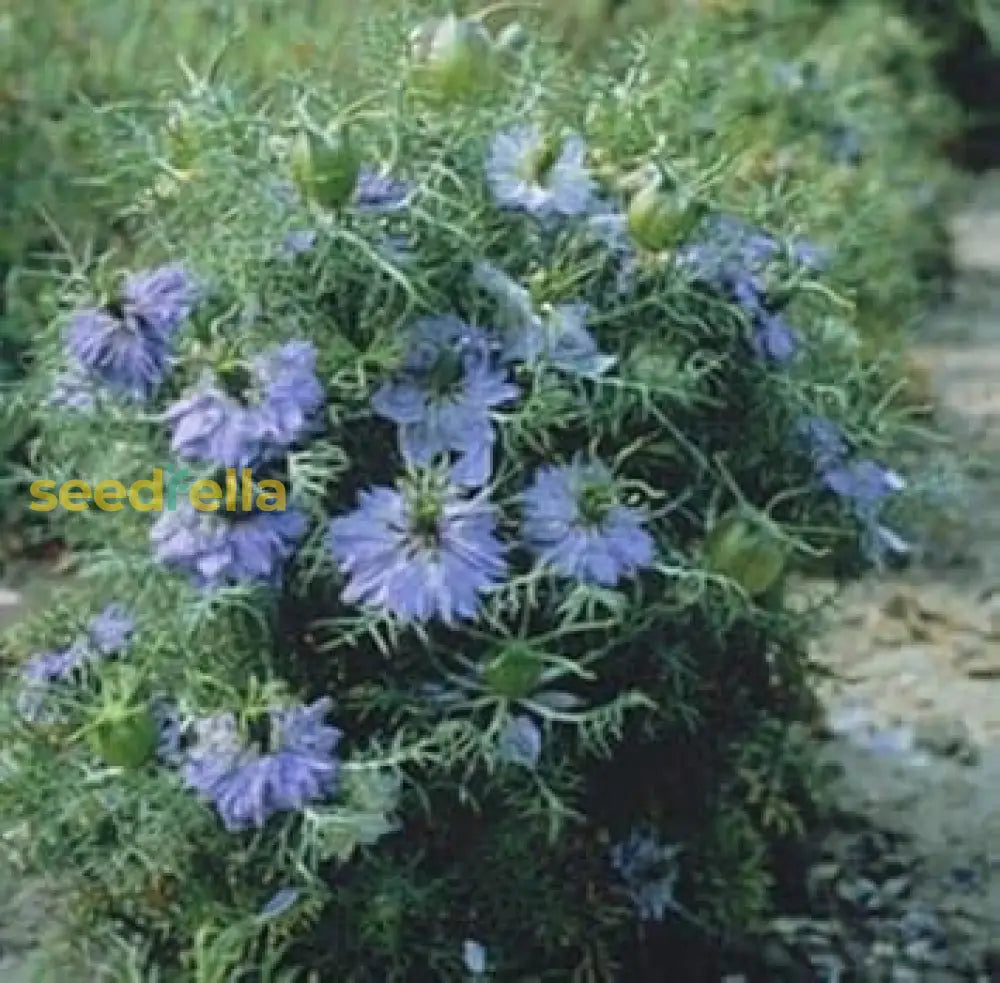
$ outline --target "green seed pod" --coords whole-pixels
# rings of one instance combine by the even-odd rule
[[[357,186],[361,162],[351,143],[346,127],[334,136],[323,138],[303,129],[295,139],[290,156],[291,175],[294,182],[303,194],[324,208],[335,210],[345,205],[351,198]]]
[[[489,86],[493,82],[496,66],[496,52],[489,34],[481,24],[474,20],[457,18],[453,13],[444,18],[419,27],[411,38],[411,49],[415,63],[417,78],[425,87],[447,100],[457,100]]]
[[[785,551],[769,529],[761,522],[739,511],[734,511],[726,515],[715,524],[705,540],[704,552],[711,569],[734,580],[752,597],[758,597],[774,586],[784,572],[786,561]]]
[[[506,647],[485,666],[484,678],[487,685],[493,692],[508,699],[521,699],[531,694],[538,685],[542,671],[542,663],[537,652],[528,646],[518,643],[513,643]]]
[[[152,758],[158,744],[158,731],[156,723],[146,707],[133,707],[109,712],[101,717],[87,735],[88,745],[109,766],[133,769],[140,767]]]
[[[661,191],[658,180],[654,180],[641,189],[630,202],[627,213],[629,229],[632,236],[640,246],[652,252],[657,252],[668,248],[678,241],[686,227],[689,210],[685,203],[676,195]]]

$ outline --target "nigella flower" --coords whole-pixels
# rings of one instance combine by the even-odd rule
[[[733,216],[716,214],[706,221],[702,240],[682,250],[677,258],[680,266],[691,271],[697,279],[720,291],[741,306],[750,317],[752,328],[751,343],[758,357],[781,364],[790,361],[798,350],[800,340],[796,331],[778,314],[774,313],[768,298],[766,266],[780,255],[781,249],[778,240],[762,231],[754,229]]]
[[[474,977],[481,977],[485,975],[487,962],[487,950],[479,941],[468,939],[463,942],[463,962],[468,972]]]
[[[755,351],[759,357],[780,364],[790,361],[798,350],[800,342],[798,334],[780,315],[764,313],[758,319],[753,331],[752,343]]]
[[[547,139],[539,127],[532,125],[518,125],[497,134],[493,139],[486,163],[487,178],[496,199],[501,206],[525,211],[539,218],[554,216],[577,216],[585,214],[592,204],[594,185],[585,165],[586,148],[582,139],[574,134],[560,144]]]
[[[178,264],[170,264],[159,268],[134,274],[126,279],[123,294],[123,306],[126,316],[139,319],[147,325],[165,335],[175,330],[189,315],[197,298],[198,290],[193,279],[184,267]]]
[[[235,385],[241,390],[238,396],[222,391],[216,377],[206,373],[194,389],[167,409],[166,419],[172,428],[172,448],[182,459],[209,462],[224,467],[242,468],[283,453],[311,430],[325,394],[315,372],[316,353],[313,346],[307,342],[293,341],[269,350],[252,361],[246,378]]]
[[[359,507],[354,513],[331,520],[328,543],[334,559],[348,580],[343,596],[344,602],[371,605],[406,621],[424,622],[436,616],[448,623],[477,616],[481,594],[496,585],[505,574],[504,546],[496,536],[496,510],[482,495],[466,498],[456,488],[424,481],[422,487],[376,488],[361,494]]]
[[[355,191],[355,203],[359,210],[378,213],[399,211],[407,206],[413,191],[413,183],[380,173],[367,166],[362,166]]]
[[[183,769],[184,781],[204,799],[214,804],[227,831],[233,832],[262,827],[275,813],[301,810],[309,803],[329,796],[336,789],[341,765],[333,752],[342,735],[337,728],[327,725],[324,720],[332,704],[328,697],[307,706],[271,709],[267,718],[267,737],[259,743],[252,743],[240,733],[234,715],[228,713],[200,720],[195,725],[196,742],[189,752]]]
[[[131,275],[126,281],[121,299],[103,308],[92,308],[79,311],[72,318],[66,338],[67,350],[85,370],[113,390],[137,400],[145,400],[165,376],[170,357],[170,344],[173,333],[190,312],[196,296],[195,283],[181,266],[171,265],[150,271]]]
[[[89,640],[94,649],[103,655],[109,655],[124,649],[135,630],[135,620],[122,604],[110,604],[96,617],[92,620],[89,630]]]
[[[264,395],[259,407],[259,425],[265,446],[275,450],[284,450],[291,446],[313,426],[316,414],[324,399],[324,391],[316,373],[316,349],[310,342],[290,341],[254,359],[253,370]]]
[[[566,373],[587,378],[597,378],[615,365],[615,357],[603,355],[585,325],[588,309],[586,304],[571,304],[556,306],[545,318],[535,313],[527,290],[515,282],[502,271],[488,263],[477,263],[474,269],[473,279],[498,302],[505,332],[501,356],[505,361],[520,362],[530,367],[548,364]]]
[[[211,589],[226,584],[253,583],[280,584],[285,564],[294,552],[307,524],[303,514],[293,509],[271,512],[238,513],[204,512],[196,510],[190,502],[183,502],[176,510],[163,512],[152,527],[151,538],[155,556],[166,565],[189,573],[197,587]]]
[[[47,405],[83,414],[92,412],[96,405],[96,396],[94,382],[86,376],[81,366],[75,365],[67,370],[60,372],[55,376],[50,394],[45,401]]]
[[[375,413],[398,424],[400,449],[405,461],[418,466],[429,465],[442,455],[459,455],[451,474],[456,482],[474,488],[484,483],[490,475],[494,437],[490,409],[516,397],[519,389],[506,381],[506,372],[492,363],[487,336],[451,315],[419,319],[411,329],[410,347],[397,378],[383,385],[371,398]]]
[[[570,465],[546,466],[539,469],[531,486],[523,495],[523,532],[526,543],[537,553],[542,562],[564,575],[585,582],[613,587],[623,578],[653,565],[655,550],[653,539],[643,526],[645,515],[641,510],[619,504],[613,476],[600,461],[578,457]]]
[[[821,484],[847,504],[862,526],[865,551],[872,559],[879,561],[888,553],[903,556],[911,550],[908,543],[880,522],[882,507],[888,499],[905,488],[905,480],[896,472],[872,460],[861,458],[849,459],[849,449],[843,433],[835,424],[821,417],[807,417],[798,424],[798,434],[811,458]]]
[[[498,750],[502,760],[531,769],[535,768],[540,757],[542,746],[542,736],[538,727],[530,717],[522,715],[508,720],[499,737]]]
[[[640,919],[647,921],[662,921],[669,910],[679,910],[674,895],[679,878],[678,857],[682,849],[679,845],[662,843],[649,831],[635,829],[631,831],[627,839],[613,847],[611,853],[612,864],[623,880],[628,894],[636,908]]]
[[[23,684],[17,700],[18,713],[31,723],[52,722],[56,716],[46,708],[47,699],[54,685],[71,681],[76,673],[84,668],[93,659],[93,654],[84,639],[78,639],[65,649],[38,654],[29,659],[21,668]]]

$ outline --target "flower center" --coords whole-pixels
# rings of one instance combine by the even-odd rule
[[[460,387],[464,374],[464,366],[460,352],[446,349],[440,353],[428,373],[427,380],[429,390],[439,397],[447,397],[453,395]]]
[[[579,511],[584,522],[589,525],[599,525],[603,522],[611,508],[616,504],[616,498],[613,487],[607,483],[591,483],[583,486],[578,497]]]
[[[258,392],[257,381],[246,364],[235,360],[223,362],[216,366],[216,375],[226,393],[245,406],[254,404],[257,400]]]
[[[412,517],[411,528],[413,533],[424,546],[431,547],[438,547],[440,540],[440,524],[443,517],[443,509],[440,500],[430,492],[420,492],[414,499],[412,505]]]
[[[558,139],[548,135],[534,151],[526,155],[521,175],[527,180],[539,185],[543,185],[547,179],[552,169],[558,160],[561,148]]]
[[[272,722],[271,715],[264,711],[258,711],[246,720],[247,734],[250,743],[258,747],[262,753],[268,753],[274,750],[278,742],[278,733]]]

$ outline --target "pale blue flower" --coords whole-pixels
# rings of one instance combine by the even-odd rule
[[[488,263],[477,263],[472,278],[481,288],[492,296],[498,304],[501,325],[504,329],[501,345],[501,357],[504,361],[521,363],[533,369],[546,364],[568,374],[593,379],[605,374],[616,362],[615,357],[602,354],[586,326],[588,306],[580,303],[559,305],[543,316],[534,311],[528,291],[502,271]]]
[[[502,760],[531,769],[536,767],[542,748],[542,736],[538,727],[530,717],[522,715],[508,719],[499,737],[498,751]]]
[[[307,706],[271,709],[268,716],[270,732],[265,747],[249,742],[239,730],[235,717],[229,713],[199,720],[195,725],[196,742],[188,753],[183,772],[185,782],[204,799],[214,804],[227,831],[234,832],[263,827],[271,816],[281,812],[298,811],[311,802],[329,797],[337,787],[341,765],[334,751],[342,735],[338,729],[323,722],[333,703],[327,697]]]
[[[466,968],[473,977],[480,977],[485,975],[487,963],[487,950],[481,943],[475,940],[468,939],[463,942],[463,961]]]
[[[93,648],[103,655],[109,655],[122,650],[132,637],[136,626],[135,619],[122,604],[115,603],[107,606],[99,615],[92,620],[89,630],[89,641]]]
[[[423,467],[437,462],[440,457],[458,456],[451,473],[454,481],[469,487],[478,487],[487,481],[492,467],[492,452],[495,439],[491,417],[492,408],[516,398],[519,389],[507,381],[507,370],[494,364],[487,336],[451,315],[419,319],[410,330],[408,351],[397,377],[384,385],[373,395],[372,406],[377,414],[398,424],[400,450],[407,463]]]
[[[543,563],[563,575],[585,582],[613,587],[624,577],[633,575],[655,563],[655,543],[644,527],[646,517],[641,509],[619,504],[613,476],[601,462],[578,457],[570,465],[541,467],[536,473],[534,481],[523,496],[523,533],[525,541]]]
[[[661,843],[654,833],[646,830],[633,829],[626,840],[614,846],[611,852],[612,864],[623,880],[628,894],[642,921],[662,921],[668,911],[678,910],[675,893],[680,874],[678,863],[681,846]]]
[[[566,138],[547,160],[550,149],[548,141],[540,128],[533,125],[518,125],[499,133],[493,139],[486,163],[487,178],[497,202],[503,207],[523,210],[539,218],[554,216],[579,216],[585,214],[592,205],[595,185],[586,168],[586,148],[582,139],[575,135]]]
[[[480,595],[495,586],[506,573],[505,548],[496,536],[496,509],[481,495],[469,499],[453,487],[405,488],[401,490],[382,487],[361,493],[359,507],[354,513],[331,520],[328,541],[333,557],[348,580],[343,596],[344,602],[371,605],[403,620],[423,622],[437,616],[447,623],[476,617],[481,603]]]
[[[188,573],[196,585],[205,589],[212,589],[226,584],[261,583],[277,586],[281,582],[285,565],[294,553],[307,525],[304,515],[293,509],[272,512],[232,513],[198,511],[186,500],[175,510],[163,512],[150,531],[155,557],[165,565]]]

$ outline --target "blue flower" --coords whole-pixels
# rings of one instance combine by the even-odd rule
[[[311,705],[269,710],[269,732],[266,748],[247,742],[240,733],[234,716],[229,713],[199,720],[195,725],[196,743],[188,753],[183,773],[186,784],[215,806],[227,831],[233,832],[262,827],[275,813],[301,810],[310,802],[325,798],[335,792],[341,765],[334,752],[342,734],[338,729],[323,723],[332,703],[324,697]]]
[[[359,507],[354,513],[331,520],[328,543],[334,559],[348,580],[342,599],[348,603],[360,603],[379,608],[403,620],[424,622],[436,616],[450,624],[457,619],[473,619],[479,611],[481,594],[496,585],[506,572],[503,544],[495,537],[496,509],[481,496],[466,498],[455,488],[427,484],[423,487],[399,490],[382,487],[361,493]]]
[[[242,468],[284,453],[313,428],[325,394],[315,372],[316,353],[313,346],[305,342],[292,341],[270,350],[251,362],[249,388],[237,398],[224,392],[210,374],[204,375],[196,388],[168,408],[165,419],[172,427],[172,448],[182,459],[209,462],[225,467]]]
[[[674,895],[679,878],[678,857],[682,847],[676,845],[662,844],[655,835],[648,831],[635,829],[631,831],[627,839],[613,847],[611,853],[612,864],[623,880],[628,894],[642,921],[662,921],[668,911],[679,909]]]
[[[154,330],[166,336],[173,332],[190,314],[199,294],[199,289],[186,269],[177,263],[137,273],[126,278],[123,293],[123,306],[126,317],[137,318]]]
[[[66,340],[67,350],[85,370],[113,391],[138,401],[145,401],[165,376],[169,360],[169,351],[166,339],[143,323],[119,318],[103,310],[93,308],[79,311],[72,318]]]
[[[491,264],[479,262],[474,269],[474,281],[498,301],[502,323],[505,329],[501,358],[506,361],[522,363],[532,368],[545,364],[572,375],[588,378],[597,378],[609,370],[616,362],[616,357],[603,355],[585,325],[588,309],[586,304],[568,304],[554,307],[545,318],[535,313],[527,290]]]
[[[153,525],[151,535],[155,557],[166,565],[189,573],[197,587],[211,589],[229,583],[264,583],[277,586],[281,582],[284,565],[293,554],[307,526],[305,516],[295,510],[255,513],[230,517],[223,513],[198,511],[187,501],[174,510],[164,512]]]
[[[542,562],[564,575],[585,582],[613,587],[622,579],[652,565],[655,557],[654,540],[643,527],[645,516],[642,510],[618,504],[613,476],[601,462],[578,457],[572,464],[539,468],[532,485],[523,495],[523,532],[526,543],[537,553]]]
[[[531,769],[535,768],[540,757],[542,746],[542,736],[538,727],[530,717],[523,715],[508,719],[500,735],[498,746],[500,758],[505,761]]]
[[[370,212],[393,212],[406,208],[413,193],[413,184],[386,174],[382,174],[367,166],[363,166],[360,171],[357,186],[355,190],[355,203],[359,210]]]
[[[799,348],[800,340],[798,333],[779,315],[773,311],[768,298],[766,269],[781,254],[781,246],[775,238],[729,215],[714,215],[705,221],[702,240],[679,252],[678,261],[681,267],[692,272],[696,279],[701,280],[739,304],[749,316],[752,324],[752,346],[759,357],[781,364],[791,361]],[[793,260],[801,265],[820,258],[801,242],[791,248]]]
[[[479,941],[468,939],[463,942],[463,963],[470,974],[475,977],[485,976],[487,960],[487,950]]]
[[[116,392],[140,401],[147,399],[165,376],[169,364],[172,335],[190,312],[196,298],[196,289],[193,281],[181,266],[166,266],[158,269],[131,275],[126,280],[121,300],[104,308],[91,308],[78,311],[71,320],[66,339],[67,350],[87,372]]]
[[[179,709],[173,701],[163,696],[155,696],[150,703],[150,712],[157,729],[158,735],[156,754],[158,759],[166,764],[177,766],[183,764],[185,755],[182,749],[182,741],[183,731]]]
[[[752,343],[755,351],[760,358],[780,364],[790,361],[798,351],[800,339],[796,331],[779,315],[763,313],[758,319],[753,331]]]
[[[863,458],[850,459],[847,441],[839,427],[822,417],[806,417],[797,426],[797,435],[804,445],[822,485],[846,503],[862,526],[864,550],[877,563],[888,553],[904,555],[911,549],[908,543],[881,523],[881,510],[888,499],[905,488],[905,481],[901,475],[872,460]]]
[[[89,630],[90,645],[103,655],[108,655],[121,651],[128,643],[136,627],[135,620],[122,604],[110,604],[92,621]]]
[[[585,166],[586,145],[578,135],[570,136],[559,145],[547,140],[540,128],[533,125],[518,125],[497,134],[493,139],[486,163],[487,178],[497,202],[504,207],[523,210],[539,218],[547,218],[554,215],[577,216],[585,214],[593,203],[594,183]]]
[[[53,722],[57,715],[45,706],[54,685],[72,681],[77,672],[83,669],[93,661],[95,655],[84,639],[80,638],[64,649],[35,655],[21,667],[23,685],[17,700],[17,710],[23,718],[34,723]]]
[[[400,449],[406,462],[420,466],[429,465],[442,455],[459,455],[451,474],[456,482],[474,488],[487,482],[491,470],[494,435],[490,409],[516,397],[519,389],[506,381],[506,372],[493,365],[487,336],[451,315],[417,320],[411,331],[410,346],[398,377],[382,386],[374,395],[371,403],[376,413],[398,424]]]

